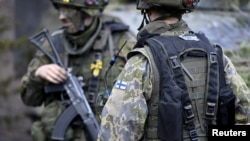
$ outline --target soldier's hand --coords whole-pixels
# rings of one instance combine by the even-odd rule
[[[48,64],[41,66],[36,70],[35,75],[37,77],[39,77],[48,81],[52,83],[53,83],[57,84],[62,82],[66,80],[67,76],[67,73],[63,68],[56,64]]]

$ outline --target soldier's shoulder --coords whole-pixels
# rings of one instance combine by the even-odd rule
[[[134,48],[129,52],[128,57],[129,58],[138,54],[141,54],[143,56],[148,56],[148,52],[147,51],[145,48],[146,47],[141,47],[139,48]]]
[[[139,51],[140,52],[132,51],[130,52],[129,53],[128,59],[127,63],[130,64],[134,64],[132,65],[138,64],[139,65],[145,63],[147,56],[146,58],[146,54],[143,53]]]

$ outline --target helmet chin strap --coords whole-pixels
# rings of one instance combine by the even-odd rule
[[[137,30],[139,30],[144,27],[144,23],[148,24],[150,20],[149,19],[147,16],[147,13],[145,9],[141,10],[141,12],[142,16],[143,14],[143,18],[141,24]]]

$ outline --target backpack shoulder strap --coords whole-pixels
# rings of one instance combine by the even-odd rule
[[[224,73],[223,67],[224,69],[223,60],[223,51],[222,47],[216,44],[214,45],[213,45],[216,50],[218,55],[217,56],[219,65],[220,79],[220,87],[223,86],[225,86],[226,82],[225,81],[225,75],[223,75]]]
[[[231,88],[226,86],[226,81],[224,72],[223,55],[223,51],[222,47],[218,45],[214,45],[218,55],[219,68],[219,72],[220,88],[219,99],[218,103],[217,122],[218,125],[234,125],[235,123],[235,100],[236,98]]]

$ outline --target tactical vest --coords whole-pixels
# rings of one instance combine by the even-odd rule
[[[159,79],[154,79],[152,83],[153,85],[153,91],[150,99],[147,103],[149,112],[147,121],[145,127],[144,140],[153,140],[180,141],[187,140],[200,141],[207,140],[207,126],[216,124],[216,119],[218,107],[218,103],[220,88],[223,84],[219,82],[220,78],[219,73],[223,73],[222,49],[216,45],[216,47],[212,46],[204,34],[197,34],[190,32],[192,33],[183,34],[179,36],[166,36],[152,35],[145,33],[135,47],[144,47],[150,60],[154,76],[159,76]],[[220,51],[220,55],[216,55],[218,50]]]

